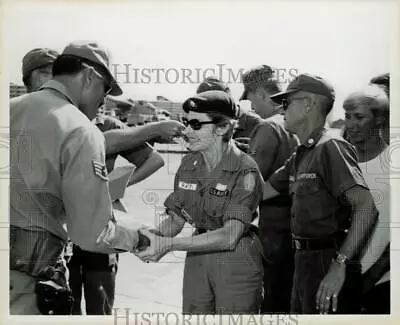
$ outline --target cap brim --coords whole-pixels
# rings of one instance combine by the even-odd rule
[[[299,91],[296,89],[293,89],[289,90],[277,93],[269,97],[273,100],[273,101],[279,104],[282,104],[283,99],[288,98],[286,97],[290,94]]]
[[[122,95],[123,93],[122,89],[120,87],[114,77],[113,77],[110,72],[111,82],[111,90],[110,95],[117,96]]]
[[[238,99],[241,100],[247,100],[248,91],[246,90],[244,90],[240,98]]]

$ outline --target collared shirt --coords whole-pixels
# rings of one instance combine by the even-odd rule
[[[262,181],[256,164],[252,158],[238,149],[231,141],[220,162],[213,171],[208,172],[202,154],[198,152],[190,153],[184,157],[175,177],[174,190],[167,198],[165,202],[165,207],[178,214],[195,227],[211,230],[221,228],[226,220],[235,219],[249,225],[257,216],[256,210],[262,195]]]
[[[322,129],[313,133],[306,142],[298,147],[296,151],[281,168],[274,173],[269,180],[272,186],[281,193],[288,193],[292,196],[291,221],[293,235],[304,237],[321,237],[334,234],[339,231],[347,229],[350,225],[351,207],[343,203],[343,193],[357,185],[368,188],[358,164],[356,152],[353,146],[338,135],[328,130]]]
[[[86,250],[97,251],[96,239],[111,219],[112,215],[111,201],[108,190],[108,182],[105,164],[105,154],[104,137],[96,127],[76,106],[66,88],[59,82],[52,80],[43,86],[41,90],[11,100],[10,115],[11,155],[10,206],[10,224],[21,228],[48,231],[63,240],[67,239],[66,225],[68,229],[68,234],[72,241]]]
[[[254,129],[262,120],[257,114],[250,112],[243,112],[245,113],[241,114],[238,120],[238,124],[235,130],[233,138],[242,138],[242,137],[246,138],[250,137],[250,136]]]
[[[150,156],[153,151],[153,149],[149,144],[145,143],[142,145],[140,145],[131,150],[129,150],[117,153],[111,155],[106,153],[106,163],[107,171],[110,172],[114,169],[116,159],[118,155],[120,155],[139,168]],[[99,114],[94,121],[95,124],[103,133],[110,130],[115,129],[123,129],[128,127],[126,125],[116,118],[107,115]]]
[[[249,148],[249,153],[257,163],[264,180],[267,181],[273,173],[279,168],[284,165],[285,161],[289,158],[296,148],[298,144],[298,140],[296,136],[289,134],[284,127],[283,115],[277,114],[267,119],[261,121],[254,129],[250,137]],[[261,202],[260,207],[260,217],[259,221],[260,231],[272,229],[279,229],[290,230],[290,208],[291,202],[288,194],[282,194],[277,197]]]

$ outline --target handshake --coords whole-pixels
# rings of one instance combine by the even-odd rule
[[[138,232],[139,239],[137,247],[134,253],[137,257],[139,257],[142,261],[147,263],[152,262],[158,262],[163,256],[169,252],[171,247],[170,243],[173,238],[165,237],[160,233],[153,229],[141,228]]]

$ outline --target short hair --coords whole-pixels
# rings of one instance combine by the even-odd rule
[[[260,87],[265,90],[269,93],[271,94],[275,94],[281,91],[282,90],[280,85],[276,79],[275,78],[271,78],[269,79],[259,83],[254,83],[248,86],[248,91],[254,91]]]
[[[221,127],[226,125],[229,124],[229,128],[227,132],[223,135],[222,139],[224,142],[228,142],[232,139],[234,131],[235,131],[237,121],[228,117],[227,116],[220,113],[214,112],[210,112],[205,114],[212,120],[216,122],[215,124],[217,127]]]
[[[71,55],[61,55],[56,58],[53,64],[53,76],[68,75],[74,75],[80,72],[86,68],[83,64],[86,64],[94,68],[98,72],[103,76],[101,77],[107,78],[108,74],[103,66],[82,58]]]
[[[35,69],[31,71],[26,75],[22,79],[25,86],[26,87],[28,88],[32,86],[32,81],[31,79],[33,71],[39,70],[40,71],[45,69],[53,65],[53,63],[49,63]]]
[[[351,93],[345,100],[343,104],[343,109],[351,109],[360,106],[364,106],[369,108],[375,118],[379,115],[384,117],[383,125],[389,122],[389,99],[385,92],[383,88],[375,84],[371,84],[361,90]]]
[[[319,101],[320,109],[322,109],[323,112],[325,117],[330,113],[333,107],[334,103],[334,102],[332,99],[322,95],[314,94],[316,99]]]

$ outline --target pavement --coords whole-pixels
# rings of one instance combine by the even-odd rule
[[[118,313],[125,313],[125,308],[129,308],[129,313],[142,312],[181,312],[182,298],[182,287],[183,271],[185,252],[172,252],[161,259],[159,263],[144,263],[133,254],[125,253],[120,255],[120,260],[116,283],[116,291],[114,308],[118,308]],[[183,156],[181,153],[162,153],[166,165],[150,177],[142,182],[128,188],[123,201],[128,210],[126,215],[121,214],[116,217],[126,224],[130,224],[133,228],[140,224],[151,225],[158,223],[160,214],[164,211],[163,204],[164,200],[173,189],[174,176]],[[183,230],[183,235],[190,234],[193,229],[189,226]],[[127,163],[122,158],[118,158],[116,165],[123,165]],[[167,149],[171,149],[170,144]]]

